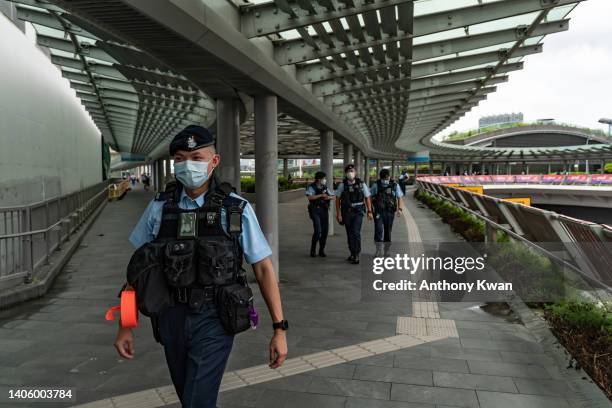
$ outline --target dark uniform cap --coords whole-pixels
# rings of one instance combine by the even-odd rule
[[[175,136],[170,144],[169,149],[170,155],[174,155],[178,150],[191,151],[215,144],[215,140],[209,130],[203,127],[195,125],[189,125]]]
[[[315,180],[319,180],[324,178],[326,177],[326,173],[322,171],[317,171],[314,176]]]
[[[344,169],[344,172],[348,172],[350,170],[354,170],[355,168],[356,167],[352,164],[348,164]]]

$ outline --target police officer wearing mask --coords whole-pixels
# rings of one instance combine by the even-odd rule
[[[403,194],[398,184],[390,178],[390,173],[388,169],[382,169],[379,173],[379,178],[372,187],[371,191],[372,197],[372,206],[374,210],[374,214],[375,230],[374,239],[376,247],[376,257],[383,255],[384,249],[384,256],[387,256],[391,241],[392,228],[395,215],[401,216],[403,209],[403,203],[401,198]]]
[[[316,249],[317,241],[319,244],[319,249],[318,254],[322,257],[326,256],[324,251],[328,234],[329,206],[329,201],[334,199],[333,190],[327,187],[326,173],[319,171],[315,173],[315,181],[308,186],[306,190],[306,195],[309,201],[308,209],[309,215],[313,223],[314,232],[311,241],[310,256],[315,258],[317,254]]]
[[[169,149],[174,158],[176,189],[157,194],[156,198],[149,205],[128,239],[137,249],[132,259],[141,251],[159,244],[165,251],[162,272],[170,301],[152,321],[156,339],[163,345],[172,380],[183,407],[215,408],[220,384],[233,343],[234,333],[248,329],[249,323],[247,317],[245,327],[233,332],[228,331],[227,316],[219,307],[218,294],[229,288],[243,289],[247,286],[235,284],[242,269],[242,257],[251,264],[273,322],[274,331],[269,347],[269,366],[273,369],[280,367],[287,356],[287,344],[285,332],[289,324],[284,320],[278,285],[270,256],[271,250],[261,230],[251,205],[227,188],[228,184],[219,182],[213,174],[221,159],[215,151],[213,135],[203,127],[190,125],[173,138]],[[134,359],[134,339],[131,329],[120,328],[114,345],[122,358]],[[198,257],[184,257],[191,245]],[[192,259],[197,259],[195,268],[183,268]],[[139,285],[135,284],[137,296]],[[128,283],[130,270],[128,265]]]
[[[336,216],[339,223],[345,226],[350,254],[347,261],[353,264],[359,264],[359,255],[361,251],[361,228],[364,215],[367,210],[367,216],[369,220],[373,219],[369,187],[358,178],[357,179],[354,165],[350,164],[345,167],[345,177],[336,190],[336,195],[339,199],[336,200]]]

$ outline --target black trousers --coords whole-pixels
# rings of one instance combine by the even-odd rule
[[[395,212],[391,211],[383,211],[375,213],[375,229],[374,238],[375,242],[391,242],[391,236],[392,230],[395,214]]]
[[[351,255],[356,256],[361,252],[361,231],[364,214],[362,211],[354,211],[346,209],[343,209],[341,213],[345,228],[346,229],[348,245]]]
[[[329,229],[329,216],[328,209],[321,207],[314,207],[310,212],[310,217],[313,223],[314,232],[313,232],[311,244],[314,249],[318,241],[320,250],[323,250],[325,247]]]

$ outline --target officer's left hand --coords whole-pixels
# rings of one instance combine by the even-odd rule
[[[398,216],[398,217],[403,215],[403,211],[401,209],[396,211],[396,216]]]
[[[372,212],[368,212],[367,215],[368,220],[373,220],[373,216]]]
[[[287,355],[288,351],[286,336],[284,331],[277,330],[273,336],[270,345],[270,359],[269,368],[275,369],[281,366],[285,360]]]

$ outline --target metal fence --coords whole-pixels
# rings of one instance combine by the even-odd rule
[[[41,266],[49,263],[50,254],[55,250],[60,250],[63,243],[69,240],[71,236],[107,198],[107,187],[111,181],[107,180],[79,191],[27,205],[11,207],[0,207],[0,288],[10,287],[23,282],[30,283],[34,278],[37,271]]]
[[[588,278],[596,281],[607,287],[612,287],[612,269],[608,266],[612,264],[612,226],[598,224],[569,217],[549,211],[527,206],[490,196],[475,193],[438,183],[430,177],[422,177],[417,179],[417,187],[466,210],[485,222],[487,226],[504,231],[514,238],[540,246],[547,243],[562,243],[572,259],[575,266]]]

